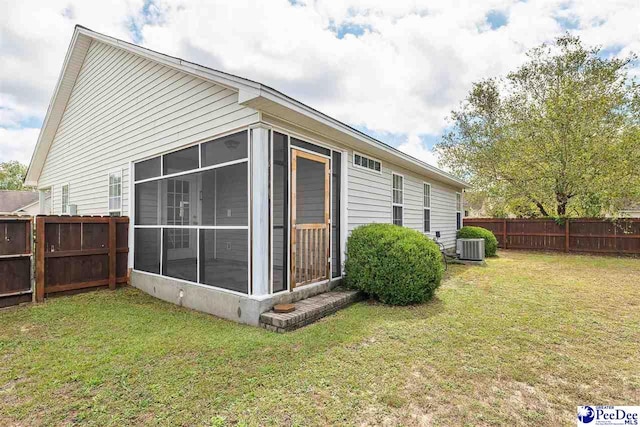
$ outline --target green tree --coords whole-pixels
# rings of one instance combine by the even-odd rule
[[[0,190],[21,190],[26,189],[23,184],[27,171],[27,167],[19,162],[17,161],[7,161],[0,164]]]
[[[492,206],[501,205],[498,209],[525,216],[561,216],[600,215],[605,212],[615,212],[625,200],[640,200],[640,86],[628,76],[631,63],[637,58],[633,55],[626,58],[605,58],[600,48],[585,48],[579,38],[567,34],[556,39],[552,45],[544,44],[528,52],[526,63],[503,79],[489,79],[475,83],[458,110],[452,112],[450,129],[436,147],[444,164],[473,184],[476,191],[482,191],[493,201]]]

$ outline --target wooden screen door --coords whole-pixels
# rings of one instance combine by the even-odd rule
[[[292,148],[291,157],[291,288],[329,279],[330,261],[330,164],[327,158]]]

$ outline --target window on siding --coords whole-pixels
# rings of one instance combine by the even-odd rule
[[[374,171],[379,172],[381,171],[381,165],[380,161],[370,158],[360,154],[354,153],[354,165]]]
[[[423,232],[428,233],[431,231],[430,222],[431,214],[430,216],[431,210],[431,185],[427,183],[423,183]]]
[[[460,230],[462,226],[462,200],[461,193],[456,193],[456,230]]]
[[[393,213],[393,224],[403,226],[403,177],[394,173],[392,175],[393,193],[392,197]]]
[[[120,215],[122,208],[122,171],[110,173],[109,178],[109,199],[108,203],[109,207],[109,213],[111,214]]]
[[[66,184],[62,186],[61,208],[62,215],[63,214],[68,214],[69,212],[69,186],[70,185]]]

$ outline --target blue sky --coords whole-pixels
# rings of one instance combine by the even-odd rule
[[[29,162],[74,26],[78,24],[176,56],[259,81],[269,85],[406,152],[436,165],[438,159],[431,150],[448,125],[446,118],[465,96],[474,81],[503,75],[524,62],[526,50],[568,31],[581,36],[586,43],[604,47],[603,56],[626,55],[633,51],[640,52],[640,3],[636,0],[597,1],[537,0],[440,1],[388,0],[350,0],[340,1],[274,0],[255,2],[248,0],[114,0],[107,2],[64,0],[8,0],[0,14],[0,114],[0,161],[12,159]]]

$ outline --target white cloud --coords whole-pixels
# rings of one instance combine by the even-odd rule
[[[40,130],[36,128],[10,129],[0,128],[0,162],[11,160],[16,160],[28,165],[31,158],[31,154],[35,145]]]
[[[438,163],[439,157],[434,151],[428,149],[421,141],[418,135],[413,134],[408,137],[406,142],[400,144],[397,148],[402,151],[416,158],[434,166],[439,167]]]
[[[237,0],[154,0],[143,10],[144,0],[117,0],[106,2],[70,0],[13,0],[0,15],[0,64],[0,127],[21,127],[21,122],[31,117],[42,119],[58,75],[73,27],[76,23],[129,41],[139,36],[145,46],[262,82],[352,125],[362,126],[377,132],[410,135],[439,135],[446,124],[444,119],[466,94],[472,82],[482,78],[504,74],[522,63],[526,50],[545,41],[549,41],[564,31],[557,19],[577,21],[576,32],[589,43],[620,47],[623,56],[632,50],[640,53],[640,4],[637,0],[589,1],[542,0],[536,1],[494,0],[482,1],[348,0],[337,2],[332,0],[298,1],[295,6],[284,0],[263,1]],[[414,137],[398,147],[431,162],[436,158]],[[506,17],[507,24],[493,31],[485,19],[489,11],[498,11]],[[340,40],[335,33],[344,25],[359,26],[362,30],[359,36],[348,34]],[[140,33],[131,31],[132,22]]]

